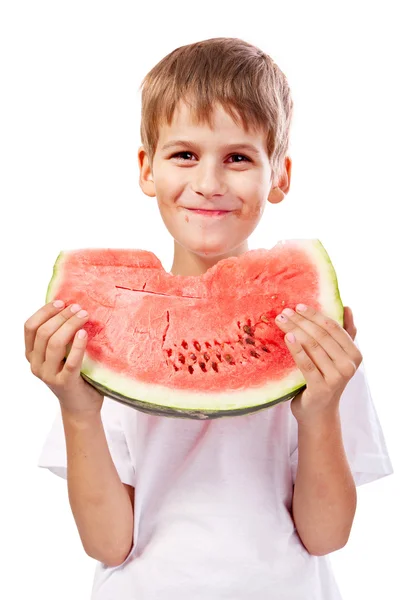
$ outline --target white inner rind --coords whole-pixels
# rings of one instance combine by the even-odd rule
[[[339,292],[337,279],[335,271],[327,253],[325,249],[319,240],[308,240],[308,245],[302,239],[301,246],[305,251],[309,252],[310,259],[317,267],[319,274],[319,280],[320,292],[318,300],[323,314],[330,317],[343,325],[343,307]]]
[[[295,366],[286,376],[274,382],[270,381],[261,386],[215,392],[211,393],[170,388],[156,383],[144,383],[131,377],[118,374],[97,362],[93,361],[89,356],[85,354],[82,365],[82,372],[94,381],[122,396],[167,407],[192,410],[229,410],[258,406],[286,396],[306,383],[301,371]],[[308,253],[311,262],[317,267],[320,292],[318,300],[323,313],[343,325],[343,306],[340,298],[335,271],[327,253],[319,240],[291,240],[280,243],[292,246],[298,243],[301,250]],[[63,259],[69,252],[61,252],[54,266],[53,277],[48,287],[47,294],[47,301],[53,300],[63,276]]]
[[[56,299],[56,295],[62,281],[63,277],[63,268],[64,257],[68,257],[68,251],[64,251],[59,254],[55,262],[53,269],[53,275],[51,280],[48,286],[46,294],[46,303],[47,303]]]
[[[216,410],[237,409],[260,405],[285,396],[305,383],[302,373],[296,367],[285,377],[275,382],[269,382],[259,387],[247,387],[240,390],[225,390],[221,392],[200,392],[170,388],[157,384],[143,383],[130,377],[119,375],[93,361],[85,355],[82,367],[82,372],[94,381],[123,396],[167,407],[173,407],[194,410],[205,410],[209,409]]]

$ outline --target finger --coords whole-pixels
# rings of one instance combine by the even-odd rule
[[[276,321],[285,332],[292,332],[296,337],[307,353],[323,374],[326,381],[330,384],[336,384],[342,376],[346,377],[352,377],[357,369],[357,366],[352,359],[335,340],[327,329],[322,328],[315,323],[304,318],[290,309],[284,309]],[[282,321],[282,316],[286,317],[286,321]]]
[[[285,332],[292,331],[303,346],[307,344],[307,348],[309,346],[315,350],[320,346],[328,357],[336,362],[340,362],[348,358],[343,349],[332,336],[327,329],[320,326],[315,322],[307,319],[298,314],[290,308],[285,308],[282,312],[282,314],[277,317],[276,321]]]
[[[346,306],[345,308],[344,306],[344,328],[349,334],[354,341],[357,332],[357,328],[355,327],[353,314],[351,308]]]
[[[79,310],[77,313],[72,315],[51,337],[47,345],[45,358],[46,368],[53,373],[59,373],[64,365],[63,359],[65,358],[67,351],[67,345],[72,342],[77,331],[82,328],[89,318],[87,311],[83,310]]]
[[[297,341],[302,347],[311,360],[315,365],[322,375],[325,381],[332,383],[337,382],[341,373],[338,369],[337,363],[333,361],[330,355],[320,343],[315,338],[311,336],[303,329],[290,320],[285,323],[285,331],[294,335]],[[339,352],[344,354],[343,350],[342,350],[331,337],[333,343],[337,346]],[[285,341],[290,342],[290,337],[285,336]],[[348,358],[345,354],[343,361],[348,361]],[[329,342],[325,345],[329,346]]]
[[[325,383],[323,374],[304,349],[295,336],[291,339],[290,334],[285,336],[285,340],[294,360],[304,377],[308,386],[317,386]]]
[[[64,303],[58,299],[57,301],[51,302],[42,307],[27,320],[24,324],[25,355],[28,360],[30,360],[30,356],[33,350],[37,330],[41,325],[60,312],[64,307]],[[62,305],[57,305],[60,301]]]
[[[63,371],[69,376],[73,374],[79,375],[80,373],[83,358],[87,343],[87,332],[83,329],[79,329],[77,333],[75,334],[71,349],[63,367]]]
[[[32,359],[36,364],[42,364],[46,359],[46,351],[49,341],[58,329],[63,325],[75,314],[81,309],[80,305],[76,304],[68,306],[62,311],[52,317],[40,326],[37,330],[33,348]]]
[[[299,309],[300,305],[296,305],[296,311],[289,317],[305,330],[321,344],[332,359],[339,365],[347,361],[349,357],[354,364],[359,364],[360,357],[359,352],[350,335],[342,328],[338,322],[316,310],[313,307],[307,306],[305,311]]]

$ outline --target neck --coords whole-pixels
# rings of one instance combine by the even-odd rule
[[[207,270],[223,259],[234,256],[238,256],[248,251],[248,245],[247,241],[227,253],[219,255],[215,255],[208,257],[194,253],[180,245],[177,241],[174,241],[174,255],[173,262],[170,273],[174,275],[195,276],[204,274]]]

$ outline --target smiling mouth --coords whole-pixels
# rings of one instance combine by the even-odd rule
[[[232,211],[227,210],[223,210],[203,209],[192,209],[188,208],[185,210],[188,210],[193,213],[206,216],[221,216],[226,215],[232,212]]]

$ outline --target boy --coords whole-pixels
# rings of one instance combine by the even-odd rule
[[[173,599],[198,600],[337,600],[341,597],[331,571],[328,554],[347,544],[356,508],[356,486],[392,473],[392,467],[365,377],[360,350],[354,341],[356,331],[350,309],[346,307],[343,328],[308,307],[304,313],[298,304],[285,320],[277,317],[276,326],[286,333],[287,345],[307,381],[307,389],[294,399],[251,415],[207,421],[173,419],[148,415],[103,397],[80,377],[79,371],[87,340],[78,333],[89,317],[80,306],[64,307],[61,302],[44,306],[25,323],[26,354],[33,372],[51,388],[59,400],[60,410],[43,450],[38,464],[67,479],[70,504],[86,552],[98,561],[91,600]],[[142,101],[141,146],[138,153],[141,189],[147,196],[156,197],[163,221],[174,240],[174,257],[171,272],[176,275],[199,275],[222,258],[240,255],[248,249],[247,240],[261,218],[266,202],[280,203],[290,189],[291,161],[287,153],[293,104],[286,78],[273,61],[259,49],[239,39],[217,38],[178,48],[155,66],[145,78]],[[66,344],[74,342],[65,365]]]

